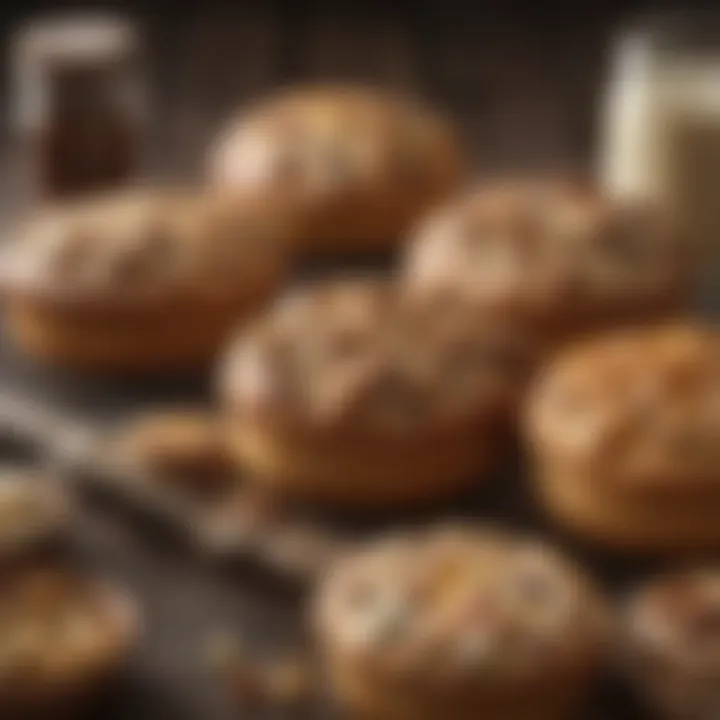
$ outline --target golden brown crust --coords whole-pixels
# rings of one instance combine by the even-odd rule
[[[337,562],[321,586],[316,604],[316,619],[320,644],[333,676],[340,684],[341,701],[373,708],[377,716],[439,718],[452,709],[454,717],[470,717],[480,709],[500,717],[555,717],[564,703],[580,695],[606,649],[607,613],[592,584],[570,563],[545,546],[496,530],[447,526],[425,533],[388,538]]]
[[[227,399],[241,410],[271,417],[274,423],[324,427],[387,435],[430,432],[468,416],[496,418],[497,414],[514,405],[533,358],[531,339],[488,318],[483,323],[463,314],[461,306],[453,318],[442,310],[405,305],[389,284],[373,280],[358,279],[325,282],[287,294],[247,332],[243,332],[229,353],[223,376]]]
[[[196,410],[166,410],[148,413],[134,420],[120,429],[112,439],[110,451],[118,464],[152,476],[156,480],[188,486],[193,490],[208,491],[225,488],[235,475],[235,464],[218,417]]]
[[[3,576],[3,588],[0,594],[2,633],[0,645],[0,702],[11,717],[33,717],[41,711],[61,714],[71,708],[76,710],[120,668],[137,639],[140,628],[138,611],[133,601],[123,593],[100,582],[58,568],[36,569],[17,570]]]
[[[583,344],[561,355],[539,379],[528,405],[528,431],[538,465],[538,486],[552,512],[581,530],[613,544],[668,550],[707,545],[713,546],[720,542],[720,409],[720,335],[716,328],[685,324],[671,324],[639,331],[624,331]]]
[[[258,307],[280,280],[286,264],[287,220],[282,214],[247,199],[179,191],[148,190],[113,194],[83,202],[49,208],[27,223],[4,252],[0,281],[8,300],[10,330],[31,354],[62,364],[100,370],[135,371],[192,366],[209,361],[232,325]]]
[[[280,489],[340,500],[379,502],[426,498],[458,487],[472,478],[473,470],[484,469],[497,450],[494,446],[512,414],[534,358],[535,348],[527,338],[488,319],[484,324],[459,312],[450,318],[438,309],[406,306],[389,286],[373,280],[349,280],[326,283],[296,292],[281,301],[231,348],[222,372],[222,391],[231,426],[231,441],[250,468]]]
[[[328,86],[300,87],[279,94],[253,106],[227,125],[210,152],[210,177],[217,186],[249,190],[272,197],[280,195],[298,211],[304,228],[302,246],[312,249],[369,250],[395,245],[417,216],[455,188],[463,176],[463,163],[456,138],[448,123],[417,102],[379,90],[354,86]]]
[[[649,203],[609,201],[587,185],[553,178],[508,180],[484,185],[443,207],[420,224],[410,244],[405,262],[404,285],[412,296],[460,295],[484,311],[493,309],[529,320],[562,339],[565,335],[608,325],[641,321],[678,311],[687,287],[687,247],[669,216]]]
[[[664,717],[688,720],[712,720],[720,708],[720,570],[716,568],[701,568],[680,572],[653,580],[636,591],[628,603],[622,627],[623,664],[629,678],[644,699]]]
[[[58,540],[69,527],[71,520],[71,503],[57,480],[49,476],[44,476],[36,471],[26,468],[8,466],[0,469],[0,560],[14,559],[19,555],[24,555],[38,547]]]
[[[35,301],[46,299],[56,305],[106,309],[161,304],[180,299],[207,301],[226,294],[237,294],[239,288],[275,270],[282,260],[289,231],[282,213],[247,198],[182,190],[145,189],[108,194],[88,200],[49,206],[21,225],[3,255],[3,285],[13,296],[28,297]]]

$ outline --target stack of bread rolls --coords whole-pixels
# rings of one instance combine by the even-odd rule
[[[166,469],[177,454],[186,466],[221,437],[224,463],[271,497],[370,513],[436,501],[484,483],[518,443],[529,455],[530,488],[549,517],[571,533],[620,552],[690,553],[720,550],[720,332],[685,313],[694,260],[681,228],[664,208],[648,200],[608,198],[590,183],[551,175],[471,179],[469,161],[452,121],[418,100],[367,87],[336,85],[295,88],[243,108],[228,121],[208,150],[207,175],[201,189],[136,189],[41,209],[4,247],[0,274],[8,331],[27,356],[80,373],[127,377],[217,367],[218,413],[212,420],[166,422],[151,445]],[[314,619],[321,652],[338,699],[350,710],[371,718],[506,718],[528,720],[569,717],[609,658],[612,612],[584,571],[547,544],[500,528],[451,525],[422,532],[396,533],[338,561],[319,585]],[[624,668],[653,708],[670,717],[705,719],[720,711],[720,584],[713,569],[653,582],[639,591],[621,621]],[[352,270],[354,257],[379,250],[396,252],[391,272],[336,275],[290,287],[284,281],[308,254],[328,253]],[[151,431],[145,426],[132,438],[140,447]]]

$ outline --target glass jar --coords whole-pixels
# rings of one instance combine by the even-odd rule
[[[720,17],[717,12],[685,12],[646,18],[621,34],[614,44],[610,76],[606,86],[602,145],[599,160],[600,181],[608,193],[624,196],[645,196],[658,199],[673,210],[683,225],[688,239],[702,259],[698,283],[698,298],[703,309],[720,308]]]
[[[145,114],[145,91],[141,69],[139,33],[131,21],[115,16],[77,16],[69,15],[29,23],[17,33],[13,56],[14,104],[17,145],[24,176],[31,184],[31,195],[47,198],[59,198],[108,188],[125,182],[135,175],[139,169],[141,128]]]

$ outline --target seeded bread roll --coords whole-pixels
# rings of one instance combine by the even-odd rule
[[[492,311],[531,322],[550,337],[562,341],[568,336],[618,324],[639,323],[678,312],[687,296],[689,264],[686,244],[667,213],[647,203],[609,201],[585,185],[559,179],[535,180],[515,179],[483,185],[431,214],[412,234],[402,273],[405,290],[414,297],[460,296],[483,312]]]
[[[552,514],[578,532],[621,549],[668,552],[720,548],[720,334],[716,328],[679,323],[638,331],[625,331],[584,343],[563,354],[543,373],[531,394],[528,426],[537,472],[536,481],[539,494]]]
[[[393,719],[500,718],[529,720],[568,717],[575,711],[606,652],[608,624],[605,605],[588,579],[569,562],[544,545],[497,530],[446,526],[432,530],[385,539],[336,562],[320,587],[314,612],[321,651],[335,692],[341,704],[362,717]]]
[[[139,632],[139,613],[133,601],[122,592],[105,586],[102,582],[55,568],[35,568],[4,574],[0,599],[0,713],[8,718],[60,717],[79,712],[117,673],[137,640]]]
[[[378,90],[351,86],[317,86],[291,89],[252,106],[230,121],[208,153],[210,182],[219,187],[262,194],[271,198],[280,196],[297,210],[303,231],[300,243],[305,249],[339,252],[380,250],[395,246],[416,217],[457,187],[464,173],[459,144],[449,123],[418,102]]]
[[[687,570],[654,580],[640,588],[630,600],[624,618],[622,638],[623,664],[629,679],[648,704],[662,717],[677,720],[714,720],[720,712],[720,567]]]
[[[535,347],[529,338],[489,318],[483,323],[464,316],[459,307],[451,317],[441,308],[406,306],[389,285],[364,278],[326,282],[290,294],[233,343],[224,363],[220,381],[231,445],[249,476],[277,492],[356,507],[426,501],[468,485],[495,460],[533,362]]]
[[[186,370],[211,361],[231,327],[257,309],[278,284],[286,264],[287,221],[275,210],[249,200],[243,205],[219,196],[179,191],[146,190],[116,194],[47,209],[18,229],[17,237],[5,248],[0,267],[0,280],[7,299],[7,320],[10,333],[27,353],[52,363],[98,372],[136,373]]]

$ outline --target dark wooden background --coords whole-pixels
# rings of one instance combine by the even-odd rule
[[[402,0],[355,2],[304,0],[277,2],[187,3],[181,8],[169,2],[131,2],[114,4],[141,17],[147,33],[148,63],[154,98],[153,126],[148,147],[148,168],[154,175],[191,176],[200,172],[203,148],[223,117],[243,100],[290,81],[323,78],[351,78],[411,88],[446,107],[459,119],[479,168],[584,165],[592,158],[595,131],[595,109],[609,33],[639,3],[517,3]],[[57,7],[57,3],[4,4],[0,20],[8,38],[20,18]],[[14,191],[12,173],[4,173],[5,197]],[[103,3],[85,3],[76,6],[102,7]]]
[[[597,110],[607,48],[612,31],[630,10],[630,3],[560,5],[476,2],[335,2],[197,3],[183,9],[170,2],[124,4],[120,6],[135,11],[146,29],[153,108],[147,155],[147,171],[156,178],[193,178],[201,174],[203,149],[226,114],[246,99],[291,81],[324,78],[358,79],[412,88],[447,108],[460,122],[480,172],[508,168],[590,168],[594,154]],[[233,716],[216,685],[203,668],[201,649],[207,634],[218,627],[238,628],[260,651],[280,652],[302,634],[302,600],[251,572],[230,577],[139,531],[123,519],[89,512],[79,528],[74,551],[82,561],[119,577],[141,598],[147,617],[147,636],[126,680],[93,717],[144,720],[219,720]],[[48,396],[68,398],[78,389],[27,367],[0,349],[0,376],[4,384],[41,401]],[[0,174],[1,208],[6,217],[19,209],[14,140],[4,112],[0,148],[5,173]],[[6,3],[0,11],[0,23],[7,41],[20,18],[53,4],[25,2],[21,8]],[[113,407],[110,390],[84,390],[94,410]],[[597,710],[596,717],[637,717],[612,705]],[[5,110],[11,106],[6,73],[2,74]]]

